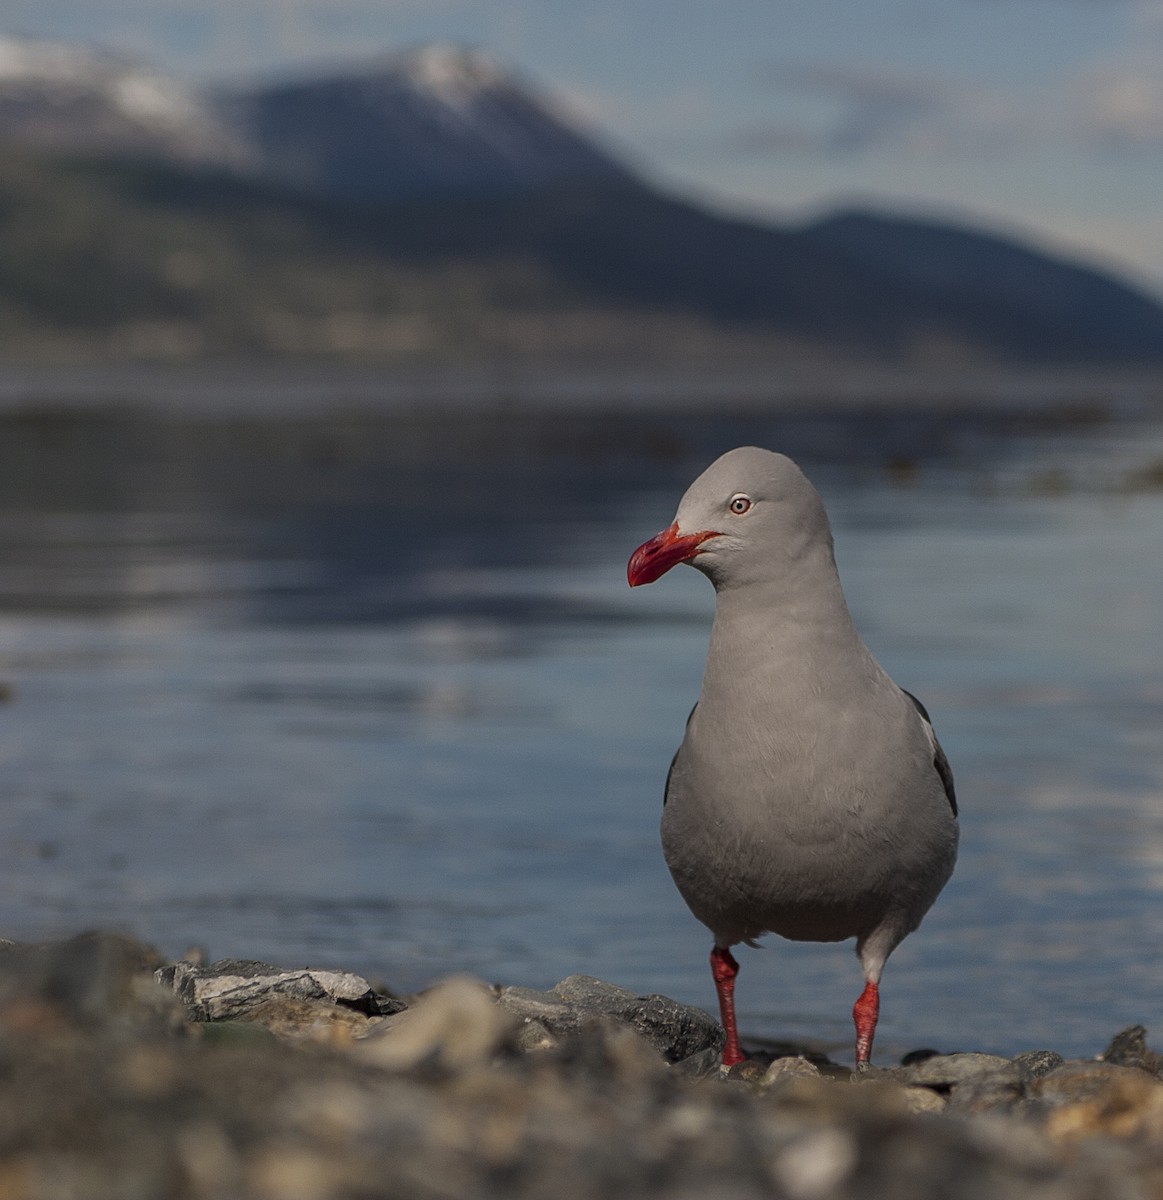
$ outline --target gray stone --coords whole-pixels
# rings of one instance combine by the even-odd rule
[[[634,1088],[649,1079],[669,1074],[667,1065],[656,1045],[640,1032],[623,1021],[603,1014],[586,1014],[576,1032],[562,1037],[552,1054],[553,1063],[569,1078],[576,1081],[586,1081],[599,1089],[614,1086]]]
[[[884,1083],[900,1083],[905,1077],[905,1072],[900,1068],[884,1068],[868,1062],[856,1065],[855,1070],[840,1066],[839,1072],[828,1071],[827,1073],[855,1084]]]
[[[1157,1075],[1160,1073],[1160,1060],[1158,1055],[1147,1046],[1146,1039],[1147,1029],[1140,1024],[1126,1028],[1116,1035],[1099,1058],[1104,1062],[1125,1066],[1135,1067]]]
[[[1014,1057],[1012,1061],[1019,1071],[1021,1077],[1024,1082],[1029,1082],[1042,1077],[1063,1064],[1065,1060],[1063,1056],[1057,1052],[1046,1050],[1036,1050],[1022,1053]]]
[[[940,1056],[940,1051],[932,1048],[919,1048],[908,1052],[902,1057],[900,1066],[912,1066],[931,1058]]]
[[[559,1044],[559,1039],[541,1022],[532,1018],[524,1018],[517,1029],[515,1040],[518,1049],[528,1052],[536,1053],[552,1049]]]
[[[985,1113],[1004,1114],[1016,1110],[1024,1101],[1026,1094],[1024,1083],[1019,1075],[999,1075],[966,1080],[958,1084],[949,1092],[947,1106],[950,1112],[965,1113]]]
[[[583,975],[574,975],[563,980],[547,993],[516,987],[502,988],[498,999],[503,1007],[521,1017],[538,1020],[551,1032],[559,1035],[576,1033],[587,1016],[605,1016],[624,1023],[648,1039],[669,1063],[680,1062],[708,1048],[721,1051],[725,1039],[721,1026],[704,1011],[658,995],[639,996],[625,988]]]
[[[1163,1088],[1162,1084],[1138,1068],[1090,1060],[1067,1062],[1048,1073],[1032,1085],[1031,1092],[1042,1104],[1057,1105],[1112,1096],[1127,1088],[1134,1089],[1135,1095],[1153,1093]]]
[[[765,1065],[753,1059],[744,1059],[743,1061],[736,1063],[726,1070],[725,1077],[730,1082],[737,1083],[758,1084],[764,1079],[767,1069]]]
[[[893,1073],[899,1081],[909,1087],[925,1087],[946,1098],[948,1110],[963,1113],[1009,1112],[1020,1105],[1025,1096],[1023,1075],[1019,1067],[1007,1059],[987,1054],[960,1053],[949,1055],[934,1055],[901,1067]]]
[[[951,1089],[970,1081],[977,1082],[987,1079],[1008,1080],[1017,1081],[1020,1077],[1019,1069],[1009,1060],[998,1056],[975,1053],[958,1053],[932,1056],[906,1067],[899,1068],[896,1073],[905,1083],[941,1089]]]
[[[821,1073],[818,1067],[803,1057],[782,1057],[772,1061],[761,1078],[760,1085],[764,1087],[771,1087],[792,1078],[820,1078]]]
[[[1156,1154],[1163,1143],[1163,1084],[1154,1075],[1139,1068],[1099,1062],[1068,1062],[1034,1083],[1031,1089],[1031,1107],[1042,1109],[1045,1115],[1045,1131],[1055,1142],[1070,1145],[1102,1138],[1124,1143],[1131,1141],[1154,1147]]]
[[[203,1021],[249,1019],[261,1005],[269,1014],[271,1001],[278,998],[290,1001],[338,1004],[370,1016],[389,1015],[404,1008],[400,1002],[376,993],[362,977],[350,973],[311,968],[285,969],[252,960],[227,959],[203,966],[184,961],[160,969],[156,976],[160,983],[173,989],[181,1000],[192,1020]]]
[[[691,1079],[701,1079],[718,1077],[721,1071],[721,1049],[711,1046],[673,1064],[670,1069],[674,1074]]]
[[[918,1086],[906,1086],[901,1090],[905,1103],[911,1113],[938,1113],[944,1111],[949,1103],[947,1098],[931,1088]]]

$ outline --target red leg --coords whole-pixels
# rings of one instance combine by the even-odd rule
[[[879,1013],[879,996],[876,982],[868,981],[861,995],[855,1003],[853,1011],[856,1033],[855,1061],[858,1068],[869,1064],[873,1040]]]
[[[745,1058],[739,1047],[734,1004],[734,986],[739,967],[729,949],[714,945],[710,958],[712,972],[717,992],[722,1022],[726,1035],[726,1041],[722,1055],[722,1063],[729,1068]]]

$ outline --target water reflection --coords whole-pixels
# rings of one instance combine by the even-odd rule
[[[627,551],[669,519],[682,488],[721,449],[750,440],[793,452],[820,484],[834,518],[842,574],[861,630],[895,677],[926,700],[955,766],[966,818],[962,863],[948,893],[888,969],[882,1036],[886,1050],[919,1042],[1015,1050],[1041,1042],[1092,1053],[1118,1024],[1151,1019],[1160,981],[1150,953],[1161,931],[1163,643],[1163,496],[1140,482],[1163,448],[1163,432],[1152,421],[1033,425],[987,416],[790,412],[739,416],[568,416],[427,422],[414,415],[273,421],[230,418],[29,416],[0,420],[0,677],[14,692],[0,711],[0,933],[27,937],[113,922],[176,951],[203,940],[213,953],[348,964],[409,988],[453,968],[538,985],[579,969],[708,1005],[704,934],[672,891],[656,841],[661,780],[699,682],[712,596],[695,572],[674,573],[666,587],[630,595],[623,575]],[[752,1030],[845,1041],[857,969],[846,948],[772,944],[746,960],[740,1012]]]

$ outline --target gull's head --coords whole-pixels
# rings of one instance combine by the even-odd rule
[[[786,456],[756,447],[740,447],[721,456],[694,481],[683,496],[672,524],[636,549],[626,568],[630,587],[653,582],[679,563],[688,562],[707,575],[718,589],[776,578],[812,550],[822,547],[831,560],[831,536],[827,517],[818,493],[797,465]]]

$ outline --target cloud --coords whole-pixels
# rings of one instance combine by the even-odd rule
[[[367,54],[394,44],[393,33],[402,22],[438,13],[471,11],[470,0],[5,0],[3,26],[7,31],[95,44],[149,59],[169,68],[206,73],[251,69],[286,62]]]
[[[1163,149],[1163,2],[1137,0],[1133,7],[1135,36],[1122,52],[1041,81],[1002,86],[993,81],[905,71],[860,63],[768,63],[756,72],[763,86],[788,100],[787,108],[798,115],[734,129],[718,141],[720,149],[737,156],[796,155],[839,158],[886,152],[913,159],[937,159],[953,156],[986,159],[1008,158],[1047,146],[1106,153],[1156,153]]]
[[[1078,74],[1072,88],[1075,114],[1083,134],[1092,141],[1112,148],[1125,150],[1139,148],[1155,152],[1163,148],[1163,0],[1134,0],[1130,15],[1128,43],[1118,53],[1107,56]]]
[[[1093,145],[1124,151],[1138,149],[1156,152],[1163,149],[1163,69],[1153,64],[1139,67],[1131,65],[1095,71],[1079,82],[1075,102],[1081,134]]]
[[[920,130],[931,128],[949,112],[953,98],[943,86],[933,79],[896,73],[877,67],[839,65],[789,66],[771,72],[773,85],[836,101],[839,112],[816,132],[822,146],[833,152],[857,151],[877,145],[911,139]]]
[[[741,153],[796,153],[842,157],[885,148],[914,157],[937,157],[950,153],[987,155],[1010,152],[1015,141],[1013,96],[1000,93],[996,86],[857,63],[805,64],[786,63],[765,65],[759,73],[764,85],[799,102],[796,108],[811,110],[794,121],[785,119],[738,129],[726,138],[727,147]]]

